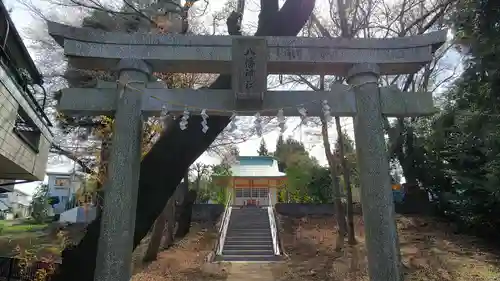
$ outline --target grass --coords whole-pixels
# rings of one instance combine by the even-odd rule
[[[48,226],[48,224],[32,224],[30,223],[12,224],[1,221],[0,222],[0,235],[12,234],[28,232],[42,231],[46,229]]]
[[[8,221],[0,221],[0,256],[17,256],[23,253],[30,253],[40,260],[45,259],[60,260],[60,254],[63,244],[63,238],[71,242],[77,242],[85,232],[81,229],[67,229],[60,233],[55,231],[52,231],[47,223],[37,224],[31,221],[24,221],[20,223],[15,223]]]

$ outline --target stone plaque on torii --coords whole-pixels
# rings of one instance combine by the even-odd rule
[[[160,114],[163,106],[173,113],[181,113],[187,107],[206,108],[209,115],[226,114],[243,109],[246,114],[276,115],[275,108],[282,108],[285,116],[301,116],[295,108],[300,105],[307,110],[309,116],[322,116],[322,100],[327,100],[331,108],[331,115],[354,117],[355,140],[361,175],[361,195],[371,280],[396,281],[400,277],[399,251],[382,118],[429,115],[435,113],[431,93],[416,93],[402,92],[392,87],[379,88],[379,75],[406,74],[415,73],[432,60],[434,52],[446,41],[446,30],[418,36],[386,39],[345,39],[278,37],[204,36],[136,34],[109,32],[67,26],[49,21],[49,33],[62,46],[71,66],[80,69],[119,70],[121,82],[130,82],[131,87],[100,81],[96,88],[72,88],[63,90],[58,109],[65,114],[87,116],[115,113],[115,123],[105,206],[103,213],[99,254],[106,258],[98,266],[96,273],[100,280],[129,280],[140,160],[140,146],[143,117]],[[162,83],[150,81],[152,72],[213,73],[232,74],[232,90],[219,90],[167,89]],[[267,74],[320,74],[346,77],[349,85],[333,84],[331,91],[267,91]]]

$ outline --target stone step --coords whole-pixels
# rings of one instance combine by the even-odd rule
[[[228,230],[243,231],[253,232],[264,231],[270,231],[270,227],[269,225],[266,227],[251,228],[245,227],[246,228],[240,227],[228,227]]]
[[[268,219],[264,220],[253,220],[255,221],[247,220],[241,220],[232,218],[229,222],[229,225],[239,225],[243,226],[260,225],[269,225],[270,223]]]
[[[225,244],[226,245],[240,245],[244,244],[248,245],[261,244],[272,244],[273,243],[271,237],[267,238],[269,239],[240,239],[227,239],[226,237]]]
[[[264,215],[254,216],[231,216],[231,219],[236,220],[240,222],[258,221],[268,221],[269,219],[267,215],[267,213],[264,217]]]
[[[231,242],[244,243],[242,242],[248,243],[252,243],[256,241],[256,242],[265,243],[271,242],[272,244],[272,237],[270,236],[264,236],[258,237],[254,236],[254,237],[241,237],[236,238],[230,237],[226,237],[225,242]]]
[[[256,219],[261,219],[268,218],[268,214],[263,214],[251,215],[235,214],[231,214],[231,218],[239,218]]]
[[[233,207],[232,212],[237,213],[266,213],[268,212],[267,208],[263,208],[247,209],[238,209],[234,208]]]
[[[247,210],[237,210],[233,209],[231,212],[232,214],[245,215],[257,215],[268,214],[268,210],[266,209]]]
[[[226,235],[226,236],[230,234],[231,233],[235,235],[245,235],[249,236],[265,234],[269,234],[271,233],[270,229],[258,230],[251,231],[249,230],[234,230],[228,229]]]
[[[239,239],[244,238],[253,239],[261,237],[264,238],[272,238],[271,233],[269,230],[268,232],[262,233],[257,233],[253,235],[251,234],[235,232],[227,232],[226,234],[226,238],[233,239]]]
[[[270,233],[270,228],[268,228],[266,229],[229,229],[228,228],[227,233],[245,234],[250,234],[250,235],[254,234],[263,233]]]
[[[264,219],[259,219],[251,220],[247,219],[231,218],[229,222],[230,222],[230,224],[234,223],[235,224],[241,224],[245,225],[252,224],[265,224],[265,223],[269,224],[269,220],[268,218]]]
[[[249,238],[256,237],[271,237],[271,233],[270,231],[260,232],[255,232],[251,233],[247,232],[239,232],[229,231],[226,233],[226,237],[251,237]]]
[[[265,244],[259,243],[261,244],[226,244],[223,246],[223,250],[273,250],[273,244],[271,243]]]
[[[265,242],[270,241],[272,242],[272,236],[270,235],[263,235],[261,236],[226,236],[226,237],[225,241],[230,242],[234,242],[239,243],[249,241],[247,242],[261,241]]]
[[[266,214],[267,215],[251,216],[231,216],[231,219],[236,220],[239,222],[259,221],[268,221],[269,219],[268,215]]]
[[[263,238],[265,239],[258,239],[252,240],[248,239],[242,240],[234,240],[226,239],[224,245],[254,245],[267,244],[271,244],[272,246],[273,240],[269,238],[270,239]]]
[[[260,262],[268,262],[279,261],[281,260],[280,256],[271,255],[255,256],[240,256],[226,255],[222,255],[224,256],[219,256],[214,260],[218,261],[222,261],[235,262],[239,261]]]
[[[270,224],[269,223],[266,225],[267,224],[250,225],[239,224],[235,225],[228,225],[228,228],[232,228],[249,229],[261,229],[263,228],[268,229],[270,228]]]
[[[270,225],[268,221],[264,221],[266,222],[255,222],[243,223],[239,222],[231,223],[228,224],[228,227],[243,227],[250,228],[261,227],[265,227],[265,226],[269,227],[269,225]]]
[[[227,250],[244,249],[262,250],[266,250],[273,249],[273,245],[272,242],[261,242],[259,243],[225,243],[223,247],[223,249]]]
[[[234,209],[231,213],[231,215],[239,215],[246,216],[244,215],[253,216],[261,216],[268,215],[268,211],[267,210],[249,211],[234,211]]]
[[[256,256],[269,255],[274,255],[273,249],[272,248],[270,249],[261,250],[241,249],[231,250],[223,249],[222,253],[223,255],[246,256],[253,256],[258,255]]]
[[[263,214],[268,213],[268,210],[266,209],[260,209],[246,210],[238,209],[234,209],[233,208],[232,213],[237,214]]]
[[[242,220],[231,218],[230,222],[229,220],[229,225],[239,225],[243,226],[262,225],[268,225],[270,224],[269,220],[262,220],[256,221],[246,220]]]
[[[246,239],[263,238],[267,238],[271,239],[272,237],[271,233],[270,232],[262,233],[250,234],[250,235],[243,233],[237,233],[229,232],[226,234],[226,238],[237,238]]]
[[[267,216],[263,218],[262,217],[258,217],[250,218],[246,217],[242,218],[235,217],[231,217],[231,220],[234,222],[241,222],[245,223],[254,222],[262,222],[269,221],[269,219]]]
[[[260,209],[246,210],[238,209],[234,209],[233,208],[232,213],[237,214],[267,214],[268,212],[268,210],[266,209]]]
[[[228,231],[244,231],[253,232],[266,231],[270,231],[270,227],[269,224],[266,228],[265,226],[252,228],[242,227],[228,227]]]

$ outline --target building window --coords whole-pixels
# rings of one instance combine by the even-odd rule
[[[252,187],[251,193],[251,197],[254,198],[255,198],[259,197],[259,189],[253,188]]]
[[[243,196],[241,197],[250,197],[250,188],[247,188],[243,189]]]
[[[269,189],[267,188],[260,188],[259,191],[259,197],[262,198],[266,198],[268,197]]]
[[[20,105],[18,108],[16,122],[15,120],[15,125],[13,130],[16,135],[34,151],[37,153],[40,151],[38,149],[41,136],[41,132],[40,130],[26,112]]]
[[[236,188],[235,191],[235,196],[236,198],[240,198],[243,197],[243,189],[241,188]]]
[[[70,185],[70,179],[66,178],[56,178],[55,181],[55,186],[58,187],[69,187]]]

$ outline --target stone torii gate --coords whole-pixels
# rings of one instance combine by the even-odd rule
[[[97,264],[96,280],[129,280],[140,162],[140,146],[143,116],[159,115],[165,104],[169,112],[180,113],[187,107],[206,108],[208,114],[229,114],[233,111],[244,110],[247,116],[259,111],[263,115],[276,115],[276,108],[283,108],[284,116],[301,116],[295,108],[299,105],[307,110],[309,116],[322,116],[322,100],[328,100],[332,116],[354,116],[355,138],[361,176],[361,197],[365,227],[370,279],[374,281],[397,281],[400,276],[399,251],[382,118],[386,116],[398,117],[427,115],[435,113],[431,93],[408,93],[391,87],[379,88],[379,75],[414,74],[433,59],[433,53],[445,42],[446,30],[419,36],[387,39],[344,39],[275,37],[153,35],[155,34],[105,32],[91,29],[72,27],[49,21],[49,33],[62,46],[71,66],[83,69],[106,70],[119,70],[121,80],[133,82],[133,87],[123,87],[115,83],[101,82],[94,88],[72,88],[63,90],[58,109],[65,114],[89,116],[115,113],[115,123],[105,206],[103,212],[99,253],[105,259]],[[163,84],[150,81],[152,72],[209,73],[232,74],[232,90],[167,89]],[[335,84],[330,91],[267,91],[267,76],[271,74],[317,74],[345,76],[350,86]]]

